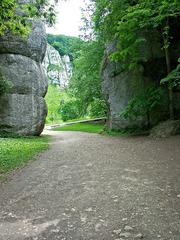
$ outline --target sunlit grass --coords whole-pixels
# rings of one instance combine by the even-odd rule
[[[53,129],[55,131],[79,131],[84,132],[95,133],[99,133],[103,131],[104,125],[100,124],[86,123],[75,123],[77,124],[68,125],[60,127]]]
[[[4,175],[13,170],[23,166],[24,165],[30,160],[38,153],[47,149],[48,147],[48,137],[30,137],[6,138],[0,138],[0,181],[4,176]]]

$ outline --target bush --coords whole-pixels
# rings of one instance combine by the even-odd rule
[[[8,81],[3,77],[1,73],[0,74],[0,95],[4,95],[3,94],[8,92],[12,86],[12,83]]]
[[[61,118],[60,111],[60,103],[62,98],[64,98],[65,93],[56,86],[52,84],[50,84],[48,88],[48,90],[47,94],[45,98],[47,103],[48,109],[48,115],[46,121],[48,123],[57,123],[59,122]]]
[[[104,117],[106,114],[106,105],[104,100],[98,98],[94,98],[94,100],[90,105],[88,110],[90,118],[91,117]]]
[[[81,116],[80,109],[80,104],[78,100],[71,100],[69,101],[68,101],[62,104],[60,112],[61,112],[61,117],[63,121],[65,121],[79,118]]]
[[[130,119],[132,120],[137,118],[138,117],[146,117],[147,119],[147,127],[150,128],[151,126],[151,114],[154,109],[160,104],[162,96],[162,92],[161,88],[159,88],[152,86],[140,91],[139,94],[130,100],[127,107],[125,108],[123,112],[120,113],[120,116],[124,117],[126,119]]]

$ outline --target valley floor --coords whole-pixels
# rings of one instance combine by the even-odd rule
[[[168,139],[156,140],[146,137],[112,137],[95,134],[75,132],[56,132],[52,131],[47,133],[52,135],[53,139],[49,150],[41,154],[38,158],[23,169],[17,171],[10,181],[0,186],[0,240],[7,240],[90,240],[131,240],[135,239],[158,240],[180,240],[180,136],[173,137]]]

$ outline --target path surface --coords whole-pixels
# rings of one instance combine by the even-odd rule
[[[154,240],[180,240],[180,136],[164,140],[153,140],[145,137],[125,138],[108,137],[94,134],[71,132],[51,132],[53,139],[50,150],[39,156],[37,160],[32,162],[13,176],[12,180],[0,187],[0,240],[54,240],[58,239],[65,240],[127,240],[139,239]]]

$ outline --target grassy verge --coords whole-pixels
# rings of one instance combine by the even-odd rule
[[[4,180],[7,174],[12,171],[20,167],[22,167],[38,153],[47,149],[48,147],[48,137],[42,136],[44,137],[22,137],[4,138],[0,138],[0,181]]]
[[[69,125],[56,128],[53,129],[53,131],[79,131],[84,132],[95,133],[99,133],[103,131],[104,125],[100,124],[86,123],[77,123],[75,124]]]
[[[52,122],[48,122],[47,121],[46,126],[56,125],[57,124],[62,124],[72,122],[77,122],[83,120],[89,120],[92,118],[88,117],[82,117],[84,118],[79,118],[68,120],[64,122],[63,120],[59,120]]]
[[[75,124],[58,127],[51,130],[56,131],[77,131],[93,133],[102,133],[103,135],[110,136],[121,136],[119,137],[126,136],[133,136],[148,135],[149,132],[146,130],[135,128],[128,129],[124,130],[125,129],[119,130],[114,130],[104,129],[104,125],[102,124],[84,123],[75,123]]]

